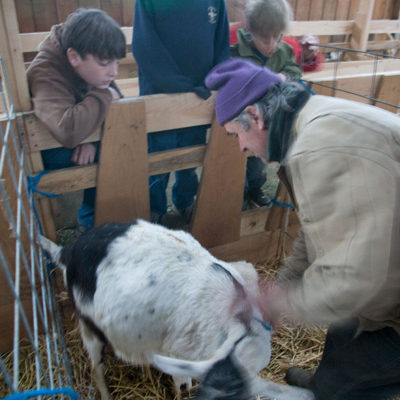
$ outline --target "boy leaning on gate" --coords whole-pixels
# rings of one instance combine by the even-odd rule
[[[112,101],[121,98],[122,96],[114,81],[118,71],[119,59],[125,58],[126,46],[125,38],[117,23],[102,10],[81,8],[69,15],[64,23],[53,26],[48,37],[39,45],[39,51],[27,71],[27,75],[35,114],[47,127],[55,138],[63,147],[41,151],[45,169],[53,170],[78,165],[86,165],[97,161],[99,152],[99,143],[83,143],[103,122],[108,109]],[[82,203],[78,213],[78,230],[82,231],[91,228],[94,220],[95,188],[85,189]]]

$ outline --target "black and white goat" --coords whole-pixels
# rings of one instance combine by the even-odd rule
[[[257,273],[251,264],[245,262],[227,263],[216,259],[189,234],[182,231],[175,231],[141,220],[132,225],[119,223],[104,224],[85,233],[73,243],[62,248],[45,238],[41,238],[41,246],[49,252],[54,262],[63,267],[68,291],[77,311],[82,339],[91,359],[96,381],[102,400],[111,399],[104,379],[102,361],[102,353],[107,342],[113,347],[114,353],[124,361],[137,365],[152,364],[172,374],[177,392],[184,382],[190,387],[192,378],[205,379],[199,395],[213,389],[213,383],[217,376],[231,375],[229,371],[237,372],[237,384],[232,390],[232,380],[229,384],[224,399],[246,400],[258,394],[277,400],[313,400],[313,394],[306,390],[268,382],[258,377],[258,372],[269,363],[271,332],[262,325],[260,312],[252,299],[258,296]],[[219,399],[208,395],[202,398]]]

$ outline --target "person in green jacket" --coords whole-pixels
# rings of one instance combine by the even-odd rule
[[[292,18],[292,9],[286,0],[248,0],[244,8],[245,22],[245,28],[238,29],[237,36],[238,42],[230,47],[231,57],[241,57],[261,66],[265,66],[279,74],[283,81],[288,80],[300,80],[302,73],[301,67],[296,62],[292,47],[287,43],[281,40],[284,32],[288,30],[289,23]],[[251,156],[247,161],[246,180],[244,198],[246,207],[246,202],[254,203],[259,206],[267,206],[270,199],[263,191],[262,187],[267,179],[267,166],[259,158]]]

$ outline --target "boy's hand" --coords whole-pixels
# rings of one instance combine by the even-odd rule
[[[112,95],[112,99],[115,100],[117,100],[121,98],[120,94],[112,87],[109,86],[108,88]]]
[[[97,150],[95,145],[91,143],[83,143],[85,144],[81,144],[74,148],[71,159],[71,161],[78,165],[85,165],[93,163],[95,158],[96,150]]]

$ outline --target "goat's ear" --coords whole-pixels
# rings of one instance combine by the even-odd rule
[[[207,372],[213,365],[216,362],[212,360],[204,361],[190,361],[173,358],[159,355],[153,355],[152,363],[155,367],[168,374],[174,376],[179,376],[190,377],[199,380],[201,380]]]

